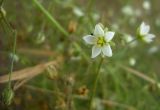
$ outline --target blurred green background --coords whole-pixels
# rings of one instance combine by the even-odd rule
[[[89,98],[91,94],[96,75],[96,71],[100,57],[100,56],[95,59],[90,59],[91,51],[91,47],[85,44],[82,37],[93,32],[95,24],[101,22],[103,25],[116,32],[115,36],[113,40],[116,45],[112,47],[113,51],[113,58],[106,57],[100,71],[101,73],[97,88],[93,106],[94,110],[160,110],[160,90],[159,92],[160,84],[160,72],[159,68],[160,64],[160,13],[159,0],[4,0],[3,6],[1,7],[1,11],[11,27],[17,31],[17,38],[16,55],[13,54],[13,49],[14,37],[3,18],[0,19],[0,77],[10,72],[11,58],[14,58],[14,69],[15,73],[19,70],[31,68],[28,72],[24,72],[26,77],[12,82],[12,87],[16,88],[18,84],[23,84],[15,90],[15,96],[11,105],[7,106],[3,104],[3,98],[1,98],[0,105],[0,109],[19,110],[89,110]],[[137,29],[143,20],[144,21],[151,26],[151,32],[156,35],[155,41],[150,44],[146,44],[138,41],[134,46],[127,45],[127,40],[128,36],[135,38]],[[64,28],[65,32],[62,32],[53,21],[46,16],[44,10],[49,12],[50,15]],[[44,70],[40,70],[44,67],[32,68],[38,65],[43,64],[50,61],[55,61],[53,66],[45,67]],[[0,94],[3,91],[7,83],[0,83]],[[42,11],[38,6],[35,1],[37,1],[45,8]],[[39,74],[33,77],[29,74],[32,70]],[[80,51],[75,45],[75,41],[81,49]],[[87,54],[87,59],[82,55]],[[64,35],[66,31],[68,35]],[[18,75],[23,75],[23,73]]]

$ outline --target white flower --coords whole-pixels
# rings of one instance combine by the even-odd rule
[[[78,7],[74,7],[73,9],[73,13],[77,16],[80,17],[84,16],[84,15],[83,11],[79,8]]]
[[[128,44],[129,44],[129,46],[133,48],[134,47],[138,45],[136,39],[135,41],[134,37],[128,34],[125,34],[124,37],[125,42]]]
[[[160,18],[158,16],[155,21],[155,25],[158,27],[160,27]]]
[[[156,46],[152,46],[148,51],[149,54],[153,54],[157,52],[158,50],[159,52],[159,48]]]
[[[90,57],[94,58],[100,54],[101,52],[102,54],[102,55],[110,57],[112,56],[112,50],[110,45],[111,41],[114,36],[115,32],[109,31],[104,31],[101,25],[102,24],[97,24],[95,27],[95,29],[93,35],[87,35],[83,37],[84,41],[88,44],[89,44],[93,45],[92,50],[92,56]]]
[[[97,13],[93,13],[92,16],[95,21],[99,20],[100,19],[100,15]]]
[[[142,22],[139,28],[138,33],[138,37],[147,43],[148,43],[152,42],[155,37],[155,35],[150,33],[149,34],[150,28],[150,26],[146,24],[143,22]]]
[[[19,56],[17,54],[11,53],[10,52],[9,57],[15,61],[16,62],[20,61],[19,60]]]
[[[93,99],[92,108],[95,110],[104,110],[104,104],[103,106],[102,102],[100,98],[95,98]]]
[[[132,66],[134,66],[136,63],[136,59],[134,58],[130,58],[129,60],[129,64]]]
[[[37,44],[40,44],[44,42],[46,37],[45,36],[43,32],[39,32],[37,38],[36,36],[36,40],[35,38]]]
[[[147,0],[145,0],[143,3],[143,8],[147,11],[151,9],[151,3]]]
[[[133,16],[134,14],[134,9],[129,5],[127,5],[123,7],[122,10],[121,10],[124,15],[129,16]]]

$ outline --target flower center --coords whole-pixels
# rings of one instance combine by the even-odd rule
[[[106,41],[104,37],[98,37],[97,44],[97,45],[101,47],[105,45],[106,43]]]

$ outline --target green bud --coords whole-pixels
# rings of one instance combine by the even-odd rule
[[[0,18],[1,20],[2,16],[6,16],[6,12],[3,7],[0,7]]]
[[[42,44],[45,40],[45,36],[43,32],[38,33],[38,36],[36,37],[36,41],[34,41],[38,44]]]
[[[54,66],[50,66],[45,70],[47,70],[47,74],[46,74],[49,79],[53,79],[57,78],[58,74],[56,68]]]
[[[4,104],[9,105],[11,104],[14,97],[14,92],[11,88],[7,87],[8,88],[5,88],[2,94],[2,96]]]
[[[137,34],[137,39],[142,40],[142,36],[140,34],[140,28],[138,28],[137,31],[136,36]]]
[[[0,21],[2,19],[3,15],[2,10],[1,12],[1,7],[0,10]]]
[[[138,28],[137,31],[137,39],[140,41],[145,42],[142,35],[140,35],[140,28]]]
[[[104,30],[104,32],[107,32],[108,30],[107,26]]]

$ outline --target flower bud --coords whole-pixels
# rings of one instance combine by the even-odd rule
[[[68,32],[70,33],[74,33],[76,31],[77,27],[77,22],[73,21],[70,21],[68,27]]]
[[[12,99],[14,98],[14,92],[11,88],[7,87],[8,88],[5,88],[2,94],[4,104],[9,105],[12,103]]]
[[[56,69],[55,66],[52,65],[48,67],[47,70],[47,74],[46,74],[48,78],[53,80],[53,79],[57,78],[58,74]]]
[[[10,52],[9,57],[15,61],[16,62],[20,61],[19,60],[19,58],[17,54],[11,53]]]
[[[2,16],[6,16],[6,12],[3,7],[0,7],[0,18],[1,20]]]
[[[36,44],[42,44],[45,40],[46,37],[44,33],[43,32],[39,32],[37,37],[36,38],[36,42],[35,40]]]

